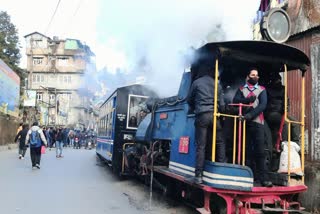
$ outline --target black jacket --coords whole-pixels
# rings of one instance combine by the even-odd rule
[[[58,130],[57,134],[56,135],[56,141],[60,141],[59,142],[63,141],[63,131],[62,130]]]
[[[194,112],[197,115],[201,113],[209,112],[213,112],[214,100],[214,79],[210,76],[208,74],[197,79],[192,83],[187,100],[190,107]],[[218,109],[223,109],[224,107],[223,93],[222,89],[220,85],[218,85]]]
[[[20,131],[19,131],[15,138],[14,142],[16,142],[19,138],[19,147],[21,148],[25,146],[25,142],[27,134],[29,130],[28,129],[24,129]]]
[[[268,103],[267,105],[266,112],[270,113],[271,112],[277,112],[281,114],[285,113],[284,112],[284,101],[285,89],[283,85],[279,84],[272,87],[268,88],[267,89]]]

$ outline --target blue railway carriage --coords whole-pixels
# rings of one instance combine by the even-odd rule
[[[130,142],[134,139],[137,128],[142,119],[143,115],[140,114],[140,111],[146,111],[145,102],[149,96],[156,97],[155,93],[145,86],[137,84],[133,85],[117,88],[100,107],[97,144],[96,149],[97,156],[108,162],[113,167],[113,171],[117,173],[121,171],[122,163],[122,152],[123,146],[130,145]]]

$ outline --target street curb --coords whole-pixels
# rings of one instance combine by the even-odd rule
[[[12,150],[17,148],[17,144],[8,144],[4,145],[1,145],[0,148],[0,152],[3,151]]]

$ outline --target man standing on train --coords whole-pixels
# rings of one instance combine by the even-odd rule
[[[192,181],[196,183],[202,183],[203,170],[205,161],[206,148],[207,146],[207,153],[212,151],[208,148],[210,148],[212,143],[212,139],[213,123],[214,97],[214,80],[213,76],[215,67],[213,63],[209,61],[205,63],[201,63],[198,68],[197,74],[197,78],[193,82],[190,89],[188,97],[188,102],[191,111],[194,111],[195,115],[195,137],[196,153],[195,174],[195,178],[192,178]],[[218,118],[217,123],[216,146],[217,150],[216,151],[217,162],[225,162],[225,143],[223,138],[222,127]],[[224,102],[222,89],[219,84],[219,102],[219,109],[224,108]]]
[[[265,155],[264,150],[265,146],[264,131],[264,117],[263,112],[266,108],[267,104],[267,94],[265,88],[258,83],[259,77],[257,68],[250,68],[247,74],[246,80],[246,84],[238,89],[235,96],[233,100],[234,103],[253,104],[253,107],[248,110],[244,115],[239,118],[247,121],[247,132],[246,155],[247,153],[246,161],[246,165],[247,165],[254,169],[253,165],[253,161],[251,157],[255,158],[256,167],[256,171],[257,177],[260,182],[262,186],[271,187],[273,182],[270,182],[268,177],[267,170],[265,162]]]

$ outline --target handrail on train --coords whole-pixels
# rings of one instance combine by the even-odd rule
[[[291,162],[290,164],[291,153],[290,149],[291,139],[291,124],[296,124],[300,125],[301,131],[301,160],[302,180],[304,184],[304,165],[305,159],[304,155],[305,145],[305,129],[304,131],[305,123],[305,78],[304,73],[302,73],[301,86],[302,86],[301,95],[301,121],[295,121],[288,119],[288,103],[287,99],[288,97],[287,66],[288,65],[284,64],[284,74],[285,100],[285,104],[284,108],[285,110],[284,114],[285,120],[288,124],[288,170],[287,168],[288,174],[288,184],[290,185],[291,178],[290,177],[291,173],[290,168]],[[219,77],[218,66],[218,60],[217,58],[215,63],[214,96],[214,101],[213,124],[212,152],[212,162],[215,162],[216,150],[216,139],[217,117],[221,116],[225,117],[234,118],[233,145],[233,156],[232,163],[235,164],[236,160],[236,134],[237,124],[236,122],[239,117],[238,115],[223,114],[218,112],[218,82]],[[246,122],[244,119],[242,126],[243,126],[242,133],[242,161],[240,160],[241,148],[241,140],[239,136],[238,143],[238,157],[237,164],[245,165],[245,161],[246,147],[245,149],[246,141]],[[239,122],[239,126],[242,124]]]
[[[130,143],[125,143],[123,144],[122,153],[122,168],[121,172],[124,173],[125,165],[125,158],[124,160],[125,156],[124,152],[127,145],[132,145],[136,143],[128,142]]]
[[[300,125],[301,137],[301,162],[302,180],[303,184],[305,179],[304,174],[304,169],[305,155],[304,157],[305,149],[305,77],[304,73],[302,73],[301,84],[301,117],[300,121],[294,121],[289,119],[288,116],[288,73],[287,66],[288,65],[284,64],[284,74],[285,94],[285,101],[284,114],[285,120],[288,124],[288,176],[288,183],[290,184],[291,179],[290,177],[291,173],[290,169],[291,161],[291,153],[290,149],[291,145],[291,124],[296,124]]]

